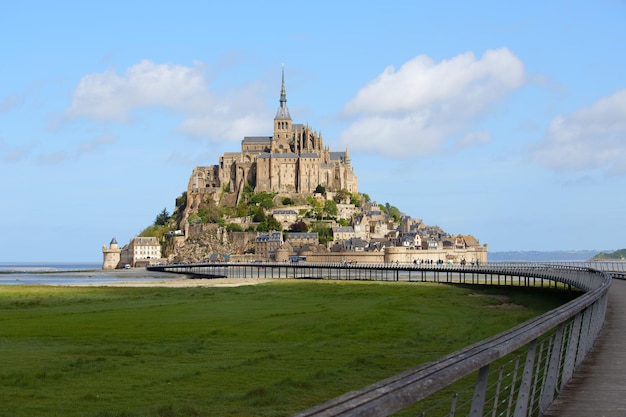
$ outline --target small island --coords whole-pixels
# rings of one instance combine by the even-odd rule
[[[389,203],[380,204],[358,190],[358,180],[352,165],[349,150],[335,151],[324,145],[322,133],[313,129],[307,124],[293,123],[288,107],[283,67],[279,104],[273,123],[273,136],[247,136],[242,139],[240,152],[228,152],[219,158],[218,164],[194,167],[186,190],[176,201],[174,212],[170,215],[166,209],[157,215],[155,222],[121,249],[114,238],[108,246],[103,246],[103,269],[145,266],[158,263],[193,262],[220,262],[289,261],[383,263],[440,263],[471,264],[487,262],[487,246],[471,235],[448,233],[438,226],[427,226],[422,219],[410,217]]]

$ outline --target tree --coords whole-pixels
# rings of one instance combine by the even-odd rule
[[[283,197],[281,201],[282,205],[286,206],[289,205],[294,205],[294,201],[289,197]]]
[[[337,204],[332,200],[326,200],[324,204],[324,209],[323,209],[326,214],[331,217],[336,217],[338,213],[338,211]]]
[[[329,242],[333,240],[332,233],[332,229],[323,223],[316,223],[311,226],[311,232],[318,232],[318,237],[319,243],[325,245]]]
[[[282,231],[282,225],[274,217],[270,215],[271,216],[267,216],[266,220],[260,223],[257,227],[257,231],[264,232],[270,231],[271,230],[278,231]]]
[[[243,230],[242,226],[240,224],[234,223],[228,223],[226,226],[226,230],[230,232],[242,232]]]
[[[155,226],[162,226],[166,225],[168,221],[170,216],[166,208],[164,208],[162,212],[157,215],[155,220],[154,223]]]
[[[281,223],[273,216],[271,215],[267,217],[267,221],[268,227],[270,230],[282,231],[282,227]]]
[[[322,202],[310,196],[307,197],[307,202],[312,208],[312,210],[316,218],[321,219],[322,217],[324,207]]]
[[[266,220],[266,216],[264,211],[262,207],[254,207],[252,212],[253,216],[253,221],[256,222],[263,222]]]
[[[274,193],[260,192],[251,196],[249,200],[250,204],[257,204],[266,209],[274,208],[273,198],[277,195]]]
[[[356,207],[360,207],[361,204],[360,199],[358,193],[354,193],[350,195],[350,202]]]
[[[346,190],[344,189],[340,189],[342,190],[337,191],[333,198],[334,201],[339,204],[351,198],[351,194]]]
[[[320,184],[319,183],[314,192],[320,194],[324,194],[326,192],[325,187],[324,187]]]
[[[308,226],[306,223],[302,221],[298,221],[298,222],[293,223],[289,228],[290,231],[295,232],[307,232],[308,230]]]
[[[397,207],[393,206],[389,206],[388,209],[388,215],[394,219],[394,221],[399,222],[401,218],[402,215],[400,211]]]

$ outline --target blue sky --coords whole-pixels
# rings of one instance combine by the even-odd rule
[[[473,234],[492,251],[612,249],[625,248],[626,174],[626,0],[571,1],[377,2],[208,2],[183,0],[176,2],[142,1],[72,2],[6,2],[0,6],[0,192],[2,196],[0,262],[33,261],[101,261],[101,247],[115,237],[122,245],[150,224],[164,207],[173,212],[175,198],[185,191],[193,166],[215,164],[222,152],[239,150],[242,136],[272,135],[272,120],[278,106],[282,66],[284,62],[288,104],[294,122],[306,123],[322,133],[325,144],[336,150],[349,149],[361,190],[380,203],[389,202],[405,213],[455,234]]]

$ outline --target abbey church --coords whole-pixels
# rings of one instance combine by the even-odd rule
[[[352,167],[348,150],[341,152],[334,152],[324,146],[321,133],[316,132],[307,125],[293,123],[287,105],[284,71],[283,67],[280,97],[280,104],[273,122],[273,136],[248,136],[243,138],[240,152],[228,152],[219,158],[219,165],[195,167],[190,178],[187,196],[193,200],[201,194],[223,191],[233,193],[237,203],[245,185],[248,184],[254,188],[254,192],[275,192],[283,194],[312,194],[319,184],[329,191],[345,190],[351,193],[358,193],[358,182]]]

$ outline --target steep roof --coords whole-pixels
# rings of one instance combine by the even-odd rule
[[[244,143],[267,143],[271,142],[271,136],[245,136],[243,140]]]

